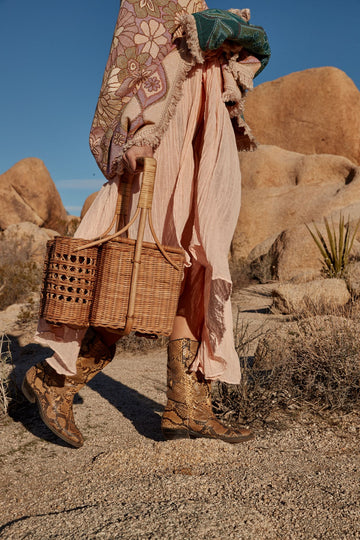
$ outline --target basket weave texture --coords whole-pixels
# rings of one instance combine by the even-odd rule
[[[87,248],[78,252],[73,252],[77,248],[84,245],[84,240],[65,237],[56,237],[47,243],[47,251],[44,263],[43,283],[40,307],[40,316],[44,317],[50,323],[61,323],[79,326],[88,326],[96,280],[99,249],[98,247]]]
[[[144,242],[142,246],[141,260],[137,282],[136,295],[133,319],[131,323],[131,330],[146,333],[161,335],[170,335],[177,307],[183,272],[175,269],[163,256],[156,244]],[[102,248],[101,259],[91,315],[90,319],[91,325],[105,327],[113,329],[123,329],[128,321],[127,316],[135,250],[135,241],[131,239],[119,239],[121,240],[106,243]],[[184,260],[183,250],[166,247],[166,251],[173,262],[182,268]]]
[[[147,334],[170,335],[175,317],[182,280],[185,255],[183,250],[161,245],[156,237],[151,218],[151,209],[156,167],[156,161],[152,158],[145,158],[143,178],[137,211],[132,219],[124,228],[113,235],[102,238],[93,242],[76,238],[58,237],[48,242],[47,251],[44,266],[44,274],[40,310],[40,316],[53,324],[65,324],[78,327],[92,326],[109,328],[125,335],[134,330]],[[136,240],[120,237],[139,216],[139,231]],[[147,220],[156,243],[143,242],[144,230]],[[127,203],[121,205],[120,188],[117,209],[113,223],[117,220],[122,207],[127,207]],[[125,186],[123,193],[130,193],[129,186]]]

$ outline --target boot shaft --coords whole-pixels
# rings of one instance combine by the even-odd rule
[[[109,347],[104,343],[96,332],[92,327],[89,327],[82,342],[76,364],[76,375],[66,377],[66,384],[71,385],[77,385],[79,390],[86,384],[110,362],[114,358],[116,350],[115,344]]]

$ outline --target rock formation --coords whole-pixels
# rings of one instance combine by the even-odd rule
[[[275,145],[285,149],[306,154],[334,154],[344,156],[356,164],[360,164],[360,93],[353,81],[342,71],[333,67],[321,67],[293,73],[273,81],[261,84],[248,95],[245,116],[260,144]]]
[[[341,211],[352,219],[360,218],[360,168],[344,157],[329,155],[305,155],[287,151],[277,147],[264,145],[251,153],[241,153],[240,157],[243,181],[242,206],[233,244],[233,251],[237,257],[247,257],[256,246],[267,241],[271,244],[282,232],[307,223],[322,221],[323,216],[338,216]],[[300,234],[307,235],[305,230]]]
[[[312,281],[308,283],[295,284],[281,283],[274,287],[273,292],[273,308],[282,313],[288,314],[293,313],[299,313],[303,310],[308,310],[313,305],[321,306],[322,308],[333,309],[337,307],[344,306],[350,299],[350,294],[343,279],[323,279]]]
[[[0,229],[5,229],[11,225],[22,222],[27,221],[39,226],[55,230],[62,234],[66,232],[69,218],[53,181],[43,162],[36,158],[26,158],[17,163],[11,168],[0,176]]]

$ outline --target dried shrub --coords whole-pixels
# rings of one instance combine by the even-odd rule
[[[277,383],[278,389],[286,392],[287,396],[286,400],[279,401],[279,405],[297,404],[299,406],[308,406],[315,412],[319,413],[325,411],[348,413],[360,406],[360,339],[359,334],[360,324],[350,319],[334,316],[317,317],[306,319],[301,319],[295,323],[293,328],[284,335],[274,338],[270,348],[264,344],[263,350],[259,350],[258,365],[265,361],[270,366]]]
[[[31,293],[38,291],[40,287],[42,276],[42,269],[40,265],[31,260],[32,248],[32,240],[30,237],[21,242],[9,241],[2,241],[1,245],[0,262],[0,310],[4,310],[10,305],[27,301]]]
[[[288,412],[296,410],[309,411],[316,414],[336,414],[341,415],[360,410],[360,321],[351,318],[329,315],[306,318],[300,318],[274,333],[268,333],[261,339],[254,359],[239,356],[242,372],[242,383],[234,387],[220,384],[216,406],[223,415],[231,420],[250,423],[256,420],[266,420],[278,411]]]
[[[131,334],[120,339],[117,343],[117,351],[131,352],[132,353],[158,349],[162,348],[166,346],[168,342],[168,338],[161,336],[157,338],[151,338],[144,335],[140,335],[136,333],[131,333]]]
[[[13,384],[13,381],[10,375],[12,368],[12,360],[10,348],[10,342],[6,335],[0,335],[0,417],[6,415],[8,410],[11,391],[11,388]]]
[[[269,415],[273,408],[273,399],[272,382],[269,378],[267,373],[253,368],[254,358],[249,355],[250,346],[267,336],[269,332],[263,325],[253,330],[249,323],[243,322],[240,323],[238,318],[235,329],[235,347],[239,357],[241,373],[241,380],[239,385],[234,385],[220,382],[214,385],[213,392],[213,405],[215,413],[224,421],[247,424],[259,419],[265,420]]]
[[[21,308],[18,314],[16,322],[19,327],[26,327],[32,323],[36,323],[38,318],[40,306],[40,299],[38,296],[37,298],[29,297],[27,301]]]

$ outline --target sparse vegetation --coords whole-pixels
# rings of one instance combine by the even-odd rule
[[[288,412],[296,410],[309,411],[316,414],[347,414],[353,411],[360,411],[360,320],[355,317],[355,311],[352,319],[334,315],[307,317],[300,317],[281,331],[263,334],[254,359],[247,357],[242,349],[239,356],[242,370],[242,380],[240,385],[234,386],[219,384],[215,401],[215,407],[220,414],[231,420],[250,423],[256,420],[266,420],[278,411]],[[247,331],[237,334],[237,339],[242,341],[245,345],[254,337]]]
[[[360,225],[360,219],[356,224],[352,232],[350,230],[350,217],[345,224],[344,216],[341,214],[339,219],[338,230],[337,234],[333,220],[330,228],[329,222],[325,216],[324,218],[327,240],[314,223],[315,234],[307,224],[306,226],[321,253],[323,264],[323,271],[325,275],[331,278],[343,278],[346,273],[350,255],[355,237]]]
[[[31,260],[31,253],[32,239],[28,238],[23,242],[3,241],[1,245],[0,262],[0,310],[4,310],[9,306],[13,304],[27,301],[33,292],[38,291],[40,287],[42,276],[42,269],[40,265]]]
[[[12,359],[10,349],[10,342],[6,335],[0,335],[0,417],[6,415],[8,410],[10,395],[10,389],[12,382],[10,376],[11,365]]]
[[[140,335],[136,333],[132,333],[125,337],[120,339],[117,343],[117,350],[134,353],[137,352],[142,352],[154,349],[159,349],[167,346],[168,338],[161,336],[157,338],[146,337],[145,335]]]

